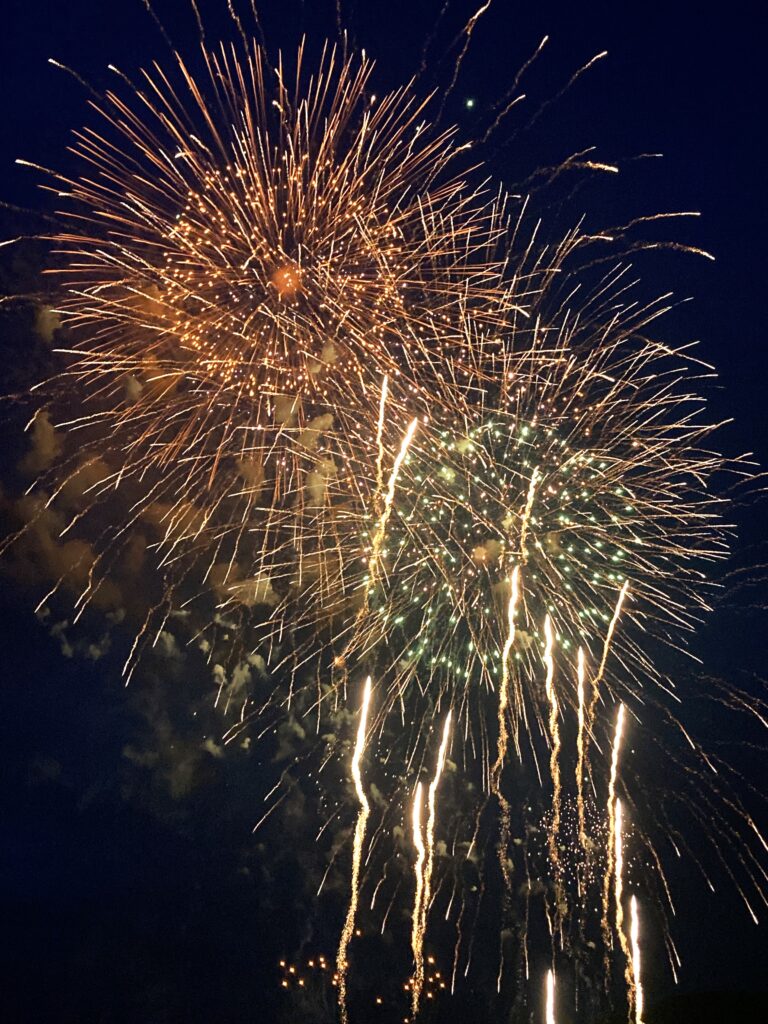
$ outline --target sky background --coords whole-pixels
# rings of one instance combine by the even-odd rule
[[[4,641],[0,688],[3,814],[0,818],[0,894],[10,947],[1,963],[0,1018],[15,1021],[245,1020],[274,980],[275,941],[268,935],[257,884],[239,868],[256,814],[249,804],[258,788],[242,766],[195,765],[196,783],[183,801],[126,771],[126,743],[145,733],[152,710],[126,698],[119,679],[119,649],[96,660],[62,654],[62,641],[34,619],[30,592],[2,579]],[[761,466],[768,464],[765,244],[767,225],[764,41],[752,4],[737,2],[709,10],[691,2],[514,4],[497,0],[476,33],[447,116],[469,134],[473,119],[500,95],[546,32],[553,39],[531,78],[530,91],[541,102],[556,94],[573,71],[602,48],[610,55],[561,99],[534,131],[505,146],[504,130],[489,157],[495,175],[518,182],[533,168],[591,143],[608,162],[659,151],[665,159],[632,164],[617,180],[588,186],[581,198],[602,222],[649,210],[693,209],[703,214],[674,235],[715,254],[715,263],[691,257],[659,260],[679,297],[694,296],[671,320],[677,337],[701,339],[700,355],[718,366],[720,387],[712,397],[713,419],[735,418],[720,440],[730,454],[752,450]],[[86,89],[46,61],[54,56],[99,88],[109,83],[108,62],[130,71],[168,51],[140,0],[47,2],[9,0],[4,7],[0,41],[0,201],[24,208],[49,208],[33,171],[14,165],[15,157],[65,168],[69,131],[85,120]],[[731,894],[708,897],[690,879],[680,877],[682,991],[763,991],[767,986],[766,926],[756,929]],[[367,0],[341,4],[354,39],[376,59],[381,90],[411,74],[440,3]],[[765,593],[759,587],[739,614],[723,615],[700,637],[700,651],[712,673],[762,674],[766,653]],[[268,41],[292,51],[302,29],[315,38],[336,32],[332,3],[260,4]],[[195,45],[194,21],[185,2],[156,5],[175,44],[183,51]],[[764,510],[754,503],[737,511],[744,562],[763,537]],[[210,38],[229,31],[222,3],[200,1]],[[181,686],[184,669],[167,665],[170,685]],[[436,67],[434,83],[446,82],[451,62]],[[458,23],[475,9],[456,1]],[[10,232],[18,231],[19,217],[7,214]]]

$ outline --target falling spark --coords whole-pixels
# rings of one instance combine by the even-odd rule
[[[616,833],[617,829],[616,808],[620,807],[620,803],[615,797],[615,793],[621,747],[623,736],[625,708],[623,704],[619,704],[617,711],[612,751],[608,793],[607,810],[608,817],[607,862],[604,880],[602,915],[602,926],[604,942],[607,949],[611,944],[609,926],[609,910],[611,877],[615,868],[618,873],[619,866],[614,857],[614,851],[616,847]],[[617,931],[620,926],[617,920]]]
[[[561,745],[558,720],[559,711],[557,697],[554,686],[554,635],[550,616],[547,614],[544,627],[546,644],[543,658],[546,668],[546,693],[549,705],[549,729],[551,745],[550,769],[553,786],[552,820],[549,838],[550,855],[556,876],[559,876],[559,859],[557,841],[560,827],[561,805],[561,786],[559,764],[560,749]]]
[[[615,926],[625,960],[625,975],[627,983],[629,1007],[631,1013],[636,1004],[636,996],[634,978],[632,967],[632,955],[624,929],[623,888],[624,859],[623,852],[623,809],[621,800],[617,798],[615,802],[614,867],[615,879]]]
[[[538,467],[534,467],[529,485],[525,507],[521,522],[520,537],[520,553],[524,563],[527,558],[525,546],[528,531],[529,523],[535,497],[536,489],[540,475]]]
[[[421,782],[417,786],[413,808],[413,839],[417,851],[416,872],[416,893],[413,912],[412,939],[415,967],[412,989],[412,1002],[414,1017],[417,1013],[424,984],[424,942],[426,934],[427,918],[432,892],[432,877],[434,865],[436,811],[436,795],[446,762],[452,715],[450,710],[446,717],[434,775],[428,789],[427,803],[428,811],[425,842],[422,834],[421,819]]]
[[[547,973],[546,990],[546,1024],[556,1024],[555,1011],[555,977],[554,972],[551,968]]]
[[[515,617],[519,594],[519,566],[515,566],[511,575],[510,582],[511,591],[507,609],[507,635],[502,654],[502,678],[499,692],[498,723],[499,736],[496,761],[493,770],[493,783],[498,793],[500,789],[500,778],[506,757],[508,742],[507,714],[509,703],[510,657],[511,652],[515,639]]]
[[[639,939],[639,919],[637,901],[633,894],[630,901],[630,914],[631,920],[630,929],[632,953],[632,971],[635,995],[634,1003],[635,1007],[635,1024],[643,1024],[644,995],[641,978],[641,953]]]
[[[340,1013],[343,1024],[348,1020],[346,1000],[346,981],[349,964],[348,957],[348,947],[354,933],[359,894],[359,881],[362,851],[370,808],[369,802],[363,786],[360,766],[365,748],[368,715],[371,696],[371,678],[369,675],[365,683],[355,746],[351,766],[351,773],[356,793],[360,806],[354,834],[350,898],[345,922],[341,935],[337,956],[338,993]]]
[[[381,547],[386,533],[387,523],[390,516],[399,474],[418,425],[418,418],[414,418],[409,425],[403,439],[398,453],[395,459],[389,480],[383,508],[376,531],[373,537],[369,562],[369,582],[367,591],[369,595],[375,584],[379,569]]]
[[[592,699],[590,709],[590,724],[593,719],[595,706],[599,695],[599,687],[604,675],[611,644],[623,605],[628,592],[629,581],[625,580],[621,588],[605,639],[599,668],[593,683]]]
[[[584,798],[584,743],[585,709],[584,705],[585,697],[584,691],[585,677],[585,660],[583,647],[579,647],[577,661],[577,688],[578,712],[577,757],[576,776],[579,842],[582,851],[586,850],[587,845]]]
[[[424,889],[424,868],[426,853],[421,821],[422,799],[422,782],[417,782],[412,809],[412,835],[417,854],[415,865],[416,887],[412,919],[412,930],[411,943],[414,956],[415,967],[412,982],[412,1007],[414,1016],[417,1014],[424,983],[423,938],[421,931],[421,911]]]

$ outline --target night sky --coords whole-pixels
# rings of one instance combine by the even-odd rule
[[[192,742],[185,716],[192,706],[207,721],[204,694],[186,663],[172,651],[146,666],[130,693],[119,678],[129,632],[109,631],[96,619],[65,637],[33,615],[41,592],[15,572],[0,572],[3,643],[0,665],[0,894],[4,951],[0,955],[0,1021],[78,1022],[317,1021],[280,1015],[278,960],[302,940],[280,871],[270,874],[251,834],[265,782],[256,759],[223,760],[216,752],[179,762],[178,745]],[[700,356],[718,366],[719,386],[709,397],[713,420],[734,417],[719,441],[728,454],[753,452],[759,465],[768,466],[765,246],[768,218],[765,52],[754,5],[738,2],[711,8],[691,3],[513,3],[497,0],[477,30],[445,118],[471,134],[474,119],[500,95],[546,32],[553,38],[529,81],[531,96],[543,103],[594,53],[607,48],[609,55],[551,108],[532,131],[513,139],[514,119],[487,153],[492,173],[509,184],[585,145],[596,144],[600,159],[622,162],[642,153],[664,153],[664,160],[633,161],[617,179],[590,181],[574,201],[610,224],[643,211],[697,209],[702,218],[676,226],[674,236],[715,254],[716,261],[662,254],[649,268],[651,283],[695,299],[674,311],[666,329],[677,338],[700,338]],[[167,45],[139,0],[7,1],[0,26],[0,189],[2,238],[42,230],[29,210],[49,210],[52,200],[38,189],[39,175],[14,163],[16,157],[66,170],[69,131],[86,120],[87,89],[46,62],[51,56],[72,67],[98,90],[109,85],[108,62],[129,71],[167,54]],[[767,1021],[768,931],[753,924],[724,876],[715,895],[683,868],[674,880],[678,897],[677,935],[683,962],[678,992],[694,999],[676,1012],[671,977],[660,968],[648,993],[653,1020]],[[376,84],[383,90],[411,75],[441,0],[341,0],[353,39],[377,60]],[[765,585],[756,585],[738,607],[719,611],[693,644],[707,671],[758,693],[768,653]],[[335,8],[329,1],[267,0],[259,5],[269,46],[292,51],[302,31],[314,38],[335,35]],[[35,381],[39,355],[19,342],[26,321],[4,317],[3,393]],[[764,563],[764,507],[756,496],[735,508],[737,565]],[[3,292],[28,289],[44,256],[34,245],[0,250]],[[161,0],[156,7],[174,43],[183,52],[196,46],[195,22],[186,2]],[[2,476],[10,491],[23,446],[13,406],[3,408]],[[199,0],[210,39],[231,33],[224,0]],[[446,86],[453,62],[439,60],[452,36],[435,40],[432,86]],[[475,5],[456,0],[451,26],[467,19]],[[465,1019],[446,1002],[437,1021]],[[745,770],[759,773],[765,755],[746,759]],[[696,1002],[694,997],[711,992],[728,994]],[[162,742],[173,744],[177,754],[164,756]]]

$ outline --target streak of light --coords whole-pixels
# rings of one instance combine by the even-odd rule
[[[359,898],[359,881],[362,851],[370,809],[370,805],[363,786],[361,771],[361,763],[365,748],[368,716],[371,698],[371,676],[365,682],[355,746],[351,764],[351,773],[355,790],[360,806],[354,834],[350,896],[346,918],[341,934],[336,963],[338,978],[338,995],[341,1021],[346,1024],[348,1017],[346,998],[347,994],[346,980],[349,965],[348,954],[349,944],[354,933],[356,916]]]
[[[630,931],[632,958],[632,971],[635,994],[635,1024],[643,1024],[644,996],[641,977],[641,952],[639,938],[639,920],[637,900],[633,893],[630,902]]]

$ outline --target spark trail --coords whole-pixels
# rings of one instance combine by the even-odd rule
[[[503,915],[506,919],[511,885],[511,875],[509,867],[508,854],[510,835],[510,807],[502,789],[502,777],[509,739],[507,719],[509,705],[510,657],[515,638],[515,618],[519,595],[519,566],[515,566],[510,579],[510,596],[507,608],[507,635],[502,653],[502,677],[499,693],[498,718],[498,738],[497,757],[491,772],[491,790],[496,796],[499,807],[499,828],[498,855],[503,881],[504,890],[502,899]],[[501,979],[504,962],[503,948],[499,956],[499,970],[497,980],[497,991],[501,989]],[[516,714],[515,721],[517,728],[518,718]]]
[[[583,647],[579,647],[577,661],[577,683],[578,717],[577,752],[576,778],[579,843],[582,851],[586,851],[587,841],[585,819],[584,792],[584,762],[585,694],[584,690],[585,680],[585,660]]]
[[[635,997],[634,1001],[635,1011],[635,1024],[643,1024],[644,996],[641,978],[641,953],[639,939],[639,920],[637,900],[633,894],[630,901],[630,932],[632,956],[632,972]]]
[[[556,1024],[555,1009],[555,977],[554,972],[551,968],[547,973],[546,990],[546,1024]]]
[[[605,638],[600,664],[593,682],[588,721],[590,730],[594,721],[594,716],[599,694],[599,688],[604,676],[612,640],[629,587],[629,581],[625,580],[621,588]]]
[[[612,945],[609,921],[610,887],[614,869],[619,870],[615,858],[617,821],[616,816],[616,808],[620,805],[615,796],[615,792],[624,726],[624,705],[620,704],[617,711],[613,742],[609,780],[607,805],[608,827],[606,868],[604,878],[601,925],[606,953]]]
[[[624,930],[623,885],[624,864],[623,843],[623,806],[621,801],[618,797],[615,802],[614,867],[615,879],[615,926],[625,960],[625,973],[630,1011],[631,1015],[636,1005],[636,997],[634,976],[632,968],[633,962],[632,953]]]
[[[345,923],[341,934],[336,963],[338,978],[338,993],[340,1013],[342,1024],[346,1024],[348,1018],[346,998],[347,992],[346,982],[349,964],[348,957],[348,948],[354,931],[359,895],[359,880],[363,845],[370,811],[370,805],[362,783],[361,763],[365,748],[368,716],[371,697],[371,678],[369,675],[365,683],[355,746],[351,766],[351,773],[360,808],[354,833],[350,898]]]
[[[549,706],[550,762],[550,770],[553,787],[552,810],[552,820],[549,838],[550,855],[556,882],[559,890],[560,865],[557,841],[560,828],[561,806],[561,784],[559,762],[561,744],[558,719],[559,711],[557,696],[554,686],[554,634],[550,615],[546,615],[544,627],[546,645],[543,658],[546,669],[546,694]]]
[[[418,418],[414,418],[409,425],[403,438],[400,449],[394,461],[387,488],[383,508],[375,534],[372,541],[369,563],[369,579],[366,594],[369,595],[375,586],[378,577],[381,546],[385,538],[388,520],[391,513],[399,473],[407,454],[419,422]],[[367,601],[361,610],[367,612]]]
[[[412,809],[412,836],[417,855],[415,866],[416,887],[413,910],[411,942],[415,964],[412,982],[412,1008],[414,1016],[417,1014],[424,982],[423,945],[423,937],[421,933],[421,911],[424,889],[424,868],[426,853],[421,821],[422,805],[422,782],[417,782]]]
[[[449,711],[446,717],[434,775],[428,789],[427,803],[428,811],[425,842],[422,836],[421,821],[421,790],[419,785],[414,799],[413,822],[414,841],[417,851],[416,874],[416,895],[413,914],[412,941],[415,966],[412,994],[413,1016],[417,1014],[424,982],[424,941],[426,933],[427,919],[432,893],[432,877],[434,865],[437,790],[445,767],[453,714]]]

